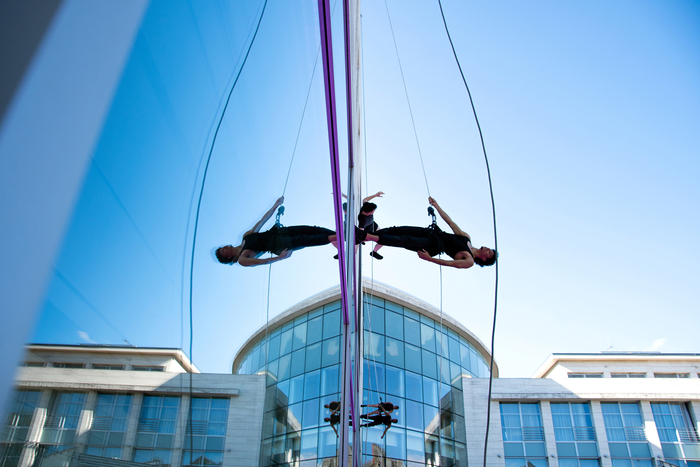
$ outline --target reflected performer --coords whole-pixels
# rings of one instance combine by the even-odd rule
[[[361,407],[372,407],[378,409],[367,414],[368,416],[385,413],[383,414],[389,415],[395,410],[399,410],[399,406],[387,401],[388,402],[382,402],[375,404],[361,405]]]
[[[369,202],[373,199],[384,196],[384,192],[380,191],[372,195],[365,197],[358,216],[358,222],[357,227],[361,230],[367,233],[375,233],[379,228],[378,224],[374,221],[374,214],[377,208],[377,204]],[[383,245],[376,243],[374,248],[370,253],[371,256],[378,260],[382,260],[383,256],[377,252]],[[346,211],[346,202],[343,207]],[[348,198],[343,193],[343,197]],[[360,235],[364,238],[364,233]]]
[[[366,415],[362,415],[361,418],[371,420],[371,422],[360,425],[363,427],[371,427],[381,425],[385,425],[384,431],[380,438],[381,440],[384,436],[393,423],[397,423],[399,421],[396,419],[392,419],[390,415],[386,414],[379,414],[371,416]]]
[[[476,248],[472,246],[470,236],[465,232],[447,215],[433,198],[429,197],[429,203],[435,207],[443,220],[450,226],[454,233],[450,234],[442,231],[433,220],[432,226],[426,228],[422,227],[405,226],[393,227],[382,229],[373,234],[367,232],[366,239],[382,245],[402,248],[417,252],[418,256],[423,260],[445,266],[467,269],[477,264],[483,267],[493,265],[497,258],[497,252],[493,249],[486,247]],[[453,260],[445,260],[433,257],[445,252]]]
[[[217,248],[214,255],[221,264],[232,264],[237,263],[243,266],[256,266],[276,262],[290,257],[293,251],[308,247],[325,245],[331,243],[336,244],[336,236],[334,231],[321,227],[304,225],[285,227],[278,223],[266,232],[260,232],[261,227],[270,219],[276,209],[283,204],[284,200],[283,196],[277,200],[272,208],[262,216],[252,229],[243,234],[242,242],[239,246],[227,245]],[[266,252],[270,252],[277,256],[261,259],[260,255]]]

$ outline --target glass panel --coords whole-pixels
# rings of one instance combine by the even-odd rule
[[[317,369],[321,367],[322,347],[322,343],[319,342],[315,344],[309,345],[306,350],[306,371],[312,371]]]
[[[409,318],[405,316],[404,319],[404,336],[405,342],[412,344],[416,346],[421,346],[420,331],[420,324],[415,320]]]
[[[418,374],[412,373],[407,371],[405,372],[406,384],[406,397],[420,402],[423,400],[422,381],[422,377]]]
[[[387,364],[402,368],[404,367],[404,344],[402,341],[386,337],[386,362]]]
[[[339,356],[339,348],[340,340],[339,336],[334,338],[323,341],[322,362],[322,366],[326,366],[338,363],[340,361]]]
[[[393,427],[385,433],[386,445],[386,453],[387,457],[399,459],[406,459],[406,439],[405,441],[406,434],[404,429]]]
[[[557,455],[560,457],[577,457],[576,447],[575,443],[556,443],[557,451]]]
[[[293,350],[297,350],[302,348],[302,347],[306,346],[306,340],[307,322],[302,322],[304,323],[299,324],[294,327],[293,338]]]
[[[319,316],[315,318],[308,321],[307,334],[307,341],[309,344],[317,342],[321,340],[323,336],[323,316]]]
[[[404,397],[404,371],[400,369],[388,366],[386,368],[386,390],[387,394]]]
[[[318,370],[313,372],[308,373],[305,375],[304,392],[304,399],[308,400],[309,399],[319,397],[320,393],[320,378],[321,372]]]
[[[396,339],[403,340],[403,324],[404,318],[402,314],[386,311],[386,330],[385,334]]]
[[[340,334],[340,310],[337,310],[324,314],[323,331],[323,335],[324,339],[336,336]]]
[[[522,443],[503,442],[504,450],[504,455],[507,457],[516,457],[520,456],[520,457],[524,456],[524,451]]]
[[[424,350],[428,350],[434,353],[436,348],[435,339],[435,331],[432,327],[425,324],[421,323],[420,327],[421,329],[421,348]]]
[[[429,377],[433,379],[437,379],[437,362],[436,355],[432,353],[425,350],[421,350],[422,357],[423,375]]]
[[[421,352],[419,348],[405,343],[405,369],[418,373],[422,373],[422,369],[421,360],[422,362]]]

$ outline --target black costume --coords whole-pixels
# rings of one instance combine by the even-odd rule
[[[473,258],[473,255],[469,247],[470,237],[457,235],[444,232],[436,226],[424,228],[423,227],[401,226],[399,227],[392,227],[379,230],[375,233],[379,238],[378,243],[385,246],[399,247],[414,251],[426,250],[431,257],[438,255],[444,252],[453,259],[458,252],[465,251]]]
[[[392,422],[391,416],[386,414],[379,414],[381,415],[376,415],[368,417],[364,416],[360,418],[366,418],[372,421],[363,425],[365,427],[371,427],[383,424],[387,426],[391,426]]]
[[[363,230],[367,232],[372,233],[376,232],[379,228],[378,224],[373,220],[373,214],[368,215],[361,212],[358,216],[358,227]]]
[[[257,253],[270,252],[276,255],[280,255],[282,251],[286,249],[291,251],[313,246],[320,246],[330,243],[329,236],[335,235],[335,232],[325,228],[315,226],[299,225],[301,226],[280,227],[274,226],[268,231],[246,235],[243,239],[243,250],[252,250]]]

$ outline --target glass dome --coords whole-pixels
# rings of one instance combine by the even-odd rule
[[[379,426],[361,430],[363,465],[379,459],[386,466],[391,458],[400,462],[396,465],[466,465],[466,442],[462,377],[488,377],[489,354],[483,344],[463,326],[438,310],[398,290],[375,283],[371,290],[366,287],[364,295],[363,338],[364,359],[362,389],[364,406],[384,401],[400,406],[391,415],[397,420],[381,439],[383,429]],[[336,465],[337,438],[332,426],[323,419],[329,417],[329,403],[340,400],[341,305],[339,288],[335,288],[321,293],[282,313],[248,340],[234,360],[233,372],[240,374],[267,374],[267,387],[260,466],[283,465]],[[374,408],[357,408],[364,414]]]

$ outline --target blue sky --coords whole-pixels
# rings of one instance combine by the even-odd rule
[[[700,249],[697,244],[700,161],[700,6],[694,2],[460,2],[444,0],[445,15],[477,109],[491,166],[497,213],[500,267],[496,356],[503,377],[530,376],[551,352],[595,352],[607,349],[697,353]],[[193,280],[194,362],[205,372],[228,372],[236,351],[266,321],[268,268],[227,267],[211,261],[210,248],[237,241],[283,192],[309,85],[311,89],[286,192],[284,224],[314,224],[333,228],[332,193],[322,81],[313,72],[318,46],[316,2],[269,1],[259,32],[214,141],[214,134],[231,83],[239,70],[263,2],[173,4],[153,0],[145,16],[95,150],[32,341],[71,344],[89,342],[189,348],[189,270],[195,209],[206,155],[214,144],[199,219]],[[493,229],[486,171],[474,119],[442,23],[437,2],[388,1],[431,194],[477,244],[493,245]],[[427,192],[384,3],[363,1],[366,162],[365,193],[385,191],[375,218],[380,225],[427,225]],[[495,269],[444,270],[441,294],[438,268],[407,251],[385,248],[383,262],[362,258],[368,275],[439,307],[441,295],[445,310],[486,342],[490,341]],[[339,283],[332,246],[303,250],[272,267],[269,313],[271,317],[309,296]],[[339,7],[333,15],[340,130],[344,128],[341,21]]]

